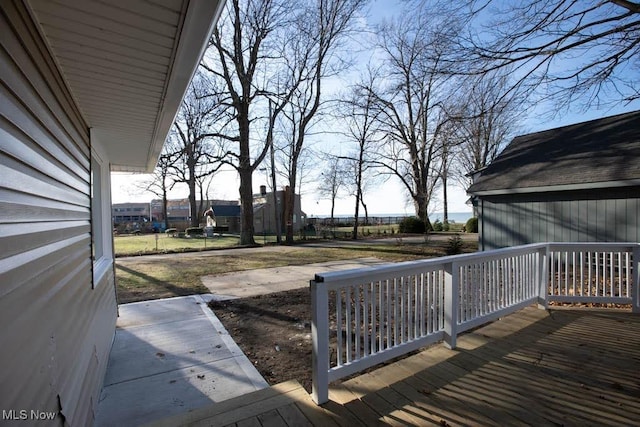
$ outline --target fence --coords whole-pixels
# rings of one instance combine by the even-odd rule
[[[364,269],[318,274],[312,282],[313,398],[318,404],[328,401],[328,383],[443,339],[448,347],[455,348],[458,334],[534,303],[546,307],[549,303],[576,302],[631,304],[633,312],[640,312],[639,281],[640,245],[621,243],[550,243],[529,245],[470,254],[394,264]]]

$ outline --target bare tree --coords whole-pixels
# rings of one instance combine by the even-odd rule
[[[218,144],[222,153],[220,160],[236,169],[240,180],[241,222],[240,244],[247,245],[255,244],[254,231],[252,174],[264,159],[273,141],[274,127],[279,114],[287,103],[294,85],[282,71],[286,62],[283,45],[288,42],[288,32],[295,18],[296,2],[288,0],[231,0],[212,35],[208,51],[201,65],[218,85],[217,92],[226,113],[217,124]]]
[[[344,160],[337,156],[328,155],[327,157],[326,166],[319,179],[320,182],[317,188],[320,197],[331,199],[331,208],[330,215],[331,225],[334,225],[334,216],[335,202],[339,197],[341,192],[345,187],[347,178]]]
[[[365,224],[368,223],[368,210],[364,200],[365,191],[377,182],[380,175],[371,173],[375,166],[374,160],[375,148],[380,142],[379,121],[381,110],[376,108],[375,99],[370,88],[376,87],[377,73],[369,68],[366,76],[362,78],[363,82],[354,86],[342,102],[342,118],[345,123],[345,135],[349,141],[355,143],[355,152],[349,158],[351,165],[350,183],[353,189],[352,193],[355,197],[354,222],[352,238],[357,240],[359,221],[359,207],[363,207],[365,211]]]
[[[532,90],[539,88],[538,96],[552,98],[560,107],[567,108],[577,100],[583,108],[607,103],[607,98],[613,103],[637,101],[640,97],[640,61],[640,3],[626,0],[531,0],[524,2],[498,2],[491,0],[474,0],[468,2],[472,15],[485,24],[480,31],[473,32],[467,37],[464,52],[465,58],[475,60],[475,66],[484,72],[509,67],[518,79],[518,84]]]
[[[367,88],[379,111],[380,128],[386,135],[385,143],[380,145],[378,166],[399,179],[413,202],[416,214],[429,229],[428,207],[440,177],[441,141],[440,134],[449,119],[445,106],[446,99],[454,89],[448,56],[451,51],[452,34],[457,30],[454,23],[439,21],[443,16],[430,14],[424,9],[421,14],[405,15],[395,22],[385,25],[378,31],[379,47],[385,61],[381,69],[384,83],[380,88]]]
[[[160,198],[162,202],[162,211],[165,229],[170,227],[168,216],[167,204],[168,198],[168,193],[176,183],[172,179],[172,167],[177,157],[177,153],[172,151],[166,143],[160,156],[153,173],[150,178],[134,185],[142,192],[149,192]]]
[[[287,47],[287,57],[290,58],[289,69],[291,74],[298,82],[292,92],[291,102],[288,106],[287,114],[283,115],[287,122],[288,132],[284,132],[288,144],[286,169],[288,176],[290,190],[285,198],[286,228],[286,242],[293,243],[293,219],[296,196],[295,192],[298,175],[298,162],[314,119],[321,107],[322,97],[322,83],[329,76],[344,68],[344,63],[337,51],[352,29],[359,11],[365,4],[366,0],[311,0],[303,3],[299,17],[295,21],[294,33]]]
[[[487,166],[498,154],[518,128],[519,119],[522,100],[518,95],[510,91],[511,84],[508,76],[494,73],[489,73],[484,75],[470,79],[463,99],[458,100],[457,118],[454,123],[454,129],[450,137],[454,144],[453,177],[465,190],[472,184],[471,174]]]
[[[189,192],[190,216],[190,223],[192,227],[198,227],[200,218],[200,213],[196,201],[198,182],[204,178],[213,174],[221,167],[222,163],[218,160],[220,156],[214,155],[214,147],[211,143],[211,139],[219,135],[210,131],[211,125],[219,120],[220,112],[219,98],[208,93],[209,87],[202,76],[196,75],[190,86],[174,123],[170,137],[174,152],[179,154],[170,167],[172,178],[175,182],[186,183]]]

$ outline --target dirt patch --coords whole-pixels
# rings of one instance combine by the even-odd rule
[[[298,289],[238,299],[222,301],[213,301],[209,305],[237,344],[269,384],[273,385],[292,379],[298,380],[308,392],[311,392],[312,345],[311,340],[311,304],[310,289],[307,287]],[[436,241],[428,244],[412,245],[382,246],[373,248],[340,248],[346,252],[352,251],[360,257],[375,256],[381,259],[392,261],[429,258],[444,255],[448,248],[448,241]],[[331,314],[329,320],[331,325],[329,346],[333,348],[332,357],[335,357],[336,332],[335,327],[335,315]],[[463,252],[474,252],[477,248],[476,242],[465,242],[461,248]],[[335,313],[335,300],[329,297],[329,313]],[[314,259],[307,262],[321,262]]]
[[[311,392],[311,359],[312,355],[310,291],[308,287],[294,290],[226,301],[212,301],[209,305],[238,345],[268,383],[273,385],[288,380],[297,379],[307,391]]]
[[[233,300],[209,302],[209,306],[241,349],[269,384],[273,385],[292,379],[297,380],[311,394],[312,376],[311,300],[309,287]],[[329,298],[329,343],[332,365],[336,363],[336,340],[335,295],[330,293]],[[419,349],[364,370],[360,374],[369,372],[379,367],[419,352]]]

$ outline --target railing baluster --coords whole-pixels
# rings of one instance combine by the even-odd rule
[[[610,277],[609,281],[610,283],[609,287],[610,291],[610,296],[615,296],[614,291],[614,284],[615,280],[614,269],[614,253],[610,251],[609,255],[610,261]]]
[[[572,251],[572,295],[575,296],[576,294],[576,272],[577,274],[576,265],[576,255],[575,251]]]
[[[343,357],[342,359],[344,349],[343,342],[343,334],[347,331],[343,330],[342,317],[342,292],[339,288],[336,292],[336,320],[337,342],[337,365],[339,366],[343,364]]]
[[[425,302],[426,304],[425,297],[425,278],[426,274],[422,273],[420,276],[420,285],[419,289],[420,295],[420,331],[419,333],[421,337],[426,334],[425,327]]]
[[[595,252],[595,257],[596,261],[595,266],[595,287],[594,294],[595,296],[599,296],[599,289],[600,277],[599,273],[600,257],[599,252]]]
[[[583,291],[584,285],[584,267],[585,269],[584,262],[584,253],[582,250],[579,254],[580,277],[580,296],[584,296],[584,289]]]
[[[626,285],[625,287],[626,291],[625,296],[627,297],[631,297],[631,293],[630,291],[632,279],[631,276],[631,261],[629,252],[628,252],[624,255],[626,255]]]
[[[568,251],[564,251],[564,265],[563,269],[564,275],[564,290],[563,295],[568,295],[569,287],[569,256]]]
[[[376,282],[371,282],[371,325],[370,348],[370,354],[376,353],[376,348],[375,348],[377,340],[378,328],[379,323],[377,320],[377,307]]]
[[[587,289],[587,295],[591,295],[591,288],[593,281],[593,252],[589,251],[589,261],[588,259],[589,267],[589,279]]]
[[[357,286],[353,288],[352,298],[353,302],[352,309],[353,307],[353,345],[352,349],[353,353],[353,360],[359,359],[360,355],[360,342],[361,336],[360,315],[361,303],[360,286]]]
[[[346,339],[346,355],[345,359],[347,363],[352,362],[352,353],[353,349],[352,338],[352,315],[351,292],[351,287],[347,287],[345,290],[345,301],[346,309],[345,307]]]
[[[400,278],[400,338],[400,343],[404,343],[404,332],[406,324],[407,323],[405,314],[407,301],[405,287],[405,280],[404,276]]]
[[[387,321],[387,339],[386,348],[390,348],[392,345],[392,316],[391,312],[392,296],[390,290],[391,286],[391,281],[387,279],[386,284],[386,289]],[[395,284],[395,278],[394,281]]]

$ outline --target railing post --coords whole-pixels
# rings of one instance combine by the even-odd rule
[[[459,269],[456,263],[451,262],[445,264],[444,270],[445,278],[444,285],[445,289],[444,314],[444,338],[445,344],[448,348],[453,349],[456,347],[459,300]]]
[[[632,259],[632,269],[633,281],[631,290],[632,308],[632,313],[640,313],[640,244],[636,244],[633,248]]]
[[[312,344],[312,399],[318,404],[322,404],[328,402],[328,389],[329,381],[328,377],[329,363],[328,303],[328,293],[321,277],[316,276],[316,280],[310,281],[312,318],[311,324]]]
[[[549,246],[547,243],[544,247],[538,250],[537,267],[538,299],[538,308],[547,310],[548,306],[547,298],[549,290],[548,275],[549,249]]]

